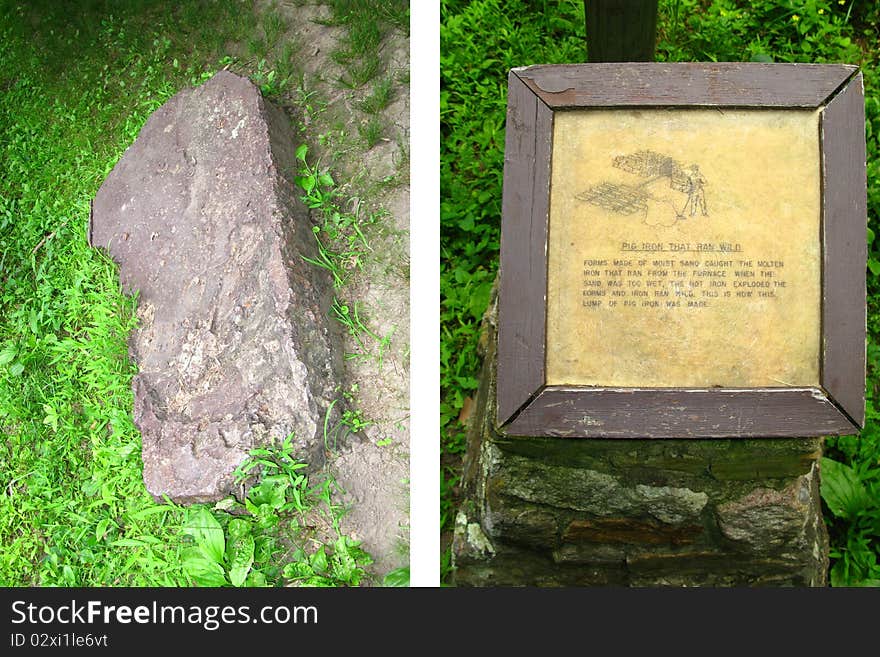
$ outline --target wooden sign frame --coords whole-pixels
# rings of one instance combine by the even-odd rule
[[[854,434],[864,423],[866,303],[866,187],[863,82],[858,67],[845,65],[729,63],[545,65],[514,69],[509,74],[502,224],[498,328],[497,390],[497,423],[500,431],[509,435],[602,438],[679,438],[788,437]],[[677,108],[745,108],[818,110],[821,189],[821,293],[820,386],[811,387],[723,388],[622,388],[546,385],[546,370],[548,229],[554,113],[587,108]]]

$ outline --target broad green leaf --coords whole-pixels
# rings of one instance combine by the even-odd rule
[[[55,432],[58,428],[58,417],[57,413],[51,405],[47,404],[43,404],[43,409],[46,414],[43,420],[43,424],[50,425]]]
[[[830,557],[835,561],[829,576],[830,582],[833,587],[874,586],[873,582],[880,578],[880,567],[877,562],[877,555],[869,537],[862,535],[855,535],[851,533],[845,547],[831,547]]]
[[[492,287],[492,281],[488,280],[480,284],[473,289],[471,293],[469,308],[472,316],[476,319],[480,319],[485,312],[490,300]]]
[[[821,462],[821,495],[828,507],[835,516],[842,518],[854,517],[870,500],[864,485],[859,479],[857,473],[847,465],[822,457]]]
[[[301,579],[312,576],[314,572],[312,568],[309,564],[302,561],[296,561],[285,565],[282,571],[283,578],[294,580]]]
[[[88,480],[82,483],[81,489],[85,495],[90,497],[95,495],[100,489],[101,485],[99,481],[92,480]]]
[[[326,572],[328,567],[328,562],[324,547],[322,545],[316,552],[309,557],[309,561],[312,568],[316,573]]]
[[[200,507],[195,513],[190,515],[183,529],[184,533],[191,535],[204,555],[218,564],[222,563],[225,550],[225,538],[220,524],[206,508]]]
[[[410,567],[402,567],[388,572],[383,579],[383,586],[388,587],[409,587],[410,583]]]
[[[17,353],[17,347],[13,344],[9,344],[0,351],[0,366],[4,366],[11,362],[15,357]]]
[[[230,582],[236,587],[243,586],[254,560],[254,539],[250,534],[246,534],[233,539],[230,548],[229,571],[229,576]]]
[[[104,537],[109,527],[113,521],[111,518],[102,518],[98,523],[96,527],[95,536],[96,540],[103,540]]]
[[[264,504],[257,507],[257,517],[256,522],[258,527],[262,530],[267,530],[276,526],[279,522],[280,518],[275,509],[269,505]]]
[[[248,574],[245,584],[248,587],[265,587],[269,586],[266,576],[259,571],[251,570]]]
[[[335,583],[329,578],[316,575],[307,579],[301,583],[301,586],[306,587],[323,587],[327,588],[335,586]]]
[[[227,533],[230,539],[235,539],[250,534],[251,530],[251,523],[247,520],[240,518],[234,518],[227,524]]]
[[[295,183],[301,187],[307,194],[313,190],[315,186],[315,178],[312,176],[295,176]]]
[[[349,550],[348,541],[346,536],[340,536],[336,541],[334,547],[333,559],[334,563],[334,575],[341,580],[348,582],[356,574],[357,564],[354,557],[350,554]]]
[[[224,511],[228,511],[232,508],[236,506],[237,503],[234,497],[230,496],[223,499],[217,502],[212,508],[215,510]]]
[[[308,153],[308,147],[305,143],[296,148],[295,155],[296,159],[305,162],[307,151]]]
[[[224,570],[220,564],[207,558],[198,549],[191,549],[184,552],[182,559],[182,565],[184,570],[194,581],[198,586],[209,587],[217,587],[226,585],[228,583],[225,576]]]
[[[288,478],[282,475],[274,475],[265,478],[257,485],[252,487],[248,495],[248,499],[254,504],[259,506],[266,505],[274,509],[279,509],[285,504],[285,494],[290,482]]]

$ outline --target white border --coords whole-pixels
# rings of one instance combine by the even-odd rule
[[[439,383],[439,256],[439,122],[439,2],[411,2],[410,59],[410,297],[411,328],[410,411],[410,586],[437,587],[440,579],[440,531],[439,490],[440,486]]]

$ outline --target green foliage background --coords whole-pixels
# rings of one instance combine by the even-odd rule
[[[150,31],[120,7],[114,12],[97,10],[82,21],[62,3],[42,3],[43,25],[33,25],[16,3],[1,2],[0,59],[4,64],[0,78],[0,269],[0,453],[0,583],[7,585],[186,585],[174,528],[183,524],[183,513],[168,505],[155,505],[139,480],[140,443],[130,415],[132,370],[124,341],[133,324],[133,303],[121,294],[112,262],[87,246],[89,203],[103,179],[152,111],[203,70],[198,64],[185,74],[171,62],[191,52],[183,34],[172,42],[160,27],[177,17],[157,9],[150,17],[156,24]],[[206,59],[204,52],[196,51],[194,59]]]
[[[476,349],[481,317],[486,308],[497,269],[502,183],[507,73],[513,67],[544,63],[572,63],[586,61],[584,16],[582,0],[441,0],[441,423],[442,457],[441,520],[447,533],[451,528],[466,428],[458,419],[469,397],[475,396],[480,362]],[[660,0],[656,56],[657,61],[736,61],[846,63],[861,65],[865,80],[869,223],[867,424],[861,435],[826,440],[822,492],[832,544],[832,585],[880,585],[880,409],[873,408],[880,380],[880,286],[880,243],[873,241],[880,214],[880,89],[876,66],[880,57],[880,4],[855,0],[759,0],[755,2],[728,0]],[[448,550],[444,555],[444,567],[449,568]]]

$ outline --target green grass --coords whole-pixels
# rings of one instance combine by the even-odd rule
[[[257,59],[264,59],[268,52],[268,47],[265,40],[262,37],[256,36],[248,39],[248,52]]]
[[[329,0],[333,18],[326,23],[345,27],[345,35],[332,53],[332,59],[344,69],[338,80],[338,84],[351,90],[353,105],[370,117],[358,124],[358,135],[362,146],[368,151],[378,144],[389,127],[380,113],[391,103],[395,95],[394,78],[388,74],[389,60],[384,46],[391,32],[396,31],[409,35],[409,3],[405,0]]]
[[[392,86],[393,82],[391,78],[385,78],[375,86],[370,94],[360,101],[359,108],[364,112],[368,114],[376,114],[386,108],[390,103],[393,98],[394,91]]]
[[[279,54],[275,59],[275,70],[281,85],[284,90],[289,91],[295,81],[298,81],[301,76],[298,70],[297,63],[297,56],[298,50],[296,44],[291,40],[287,40],[283,45]]]
[[[262,24],[266,39],[271,48],[278,42],[279,38],[287,28],[287,22],[277,9],[274,6],[269,12],[264,15]]]
[[[443,531],[451,531],[466,433],[458,417],[467,400],[476,394],[480,363],[477,348],[480,319],[486,308],[497,269],[502,182],[507,73],[511,67],[542,63],[573,63],[585,60],[583,3],[575,0],[441,0],[441,438],[442,442],[441,519]],[[880,414],[873,406],[880,382],[880,280],[880,241],[873,240],[880,214],[880,88],[876,71],[880,53],[880,7],[875,3],[830,0],[737,2],[733,0],[660,0],[656,58],[660,61],[731,61],[840,62],[861,64],[865,79],[868,147],[869,252],[869,305],[868,423],[859,437],[827,439],[822,491],[832,546],[832,585],[877,584],[880,571]],[[443,556],[443,572],[449,572],[449,551]]]
[[[380,367],[391,336],[382,336],[370,329],[359,302],[339,299],[343,290],[373,251],[365,232],[379,224],[380,213],[363,213],[358,199],[346,199],[330,172],[321,170],[317,164],[311,165],[308,160],[308,145],[301,145],[295,153],[301,167],[295,180],[302,192],[301,198],[305,205],[319,214],[320,222],[313,229],[317,242],[318,259],[304,258],[311,264],[326,270],[331,274],[334,282],[335,294],[332,300],[330,316],[341,324],[357,345],[357,351],[345,355],[346,359],[373,359]]]
[[[384,130],[384,124],[380,119],[373,117],[359,125],[358,131],[365,145],[368,150],[374,147],[382,139]]]
[[[327,3],[331,6],[334,16],[334,21],[339,24],[348,24],[378,21],[393,27],[409,35],[409,3],[405,0],[331,0]]]
[[[226,64],[253,78],[265,93],[283,93],[296,72],[279,64],[275,76],[261,60],[239,64],[226,49],[229,43],[247,44],[258,24],[251,4],[216,1],[169,3],[153,0],[107,3],[98,0],[78,3],[76,11],[53,1],[16,2],[0,0],[0,145],[0,529],[0,586],[167,586],[203,584],[213,571],[215,584],[357,585],[368,557],[337,529],[341,510],[330,502],[334,483],[325,477],[304,479],[288,453],[257,453],[264,475],[239,509],[231,499],[214,508],[157,504],[146,491],[141,478],[140,437],[131,417],[134,367],[127,357],[126,338],[135,325],[136,299],[123,296],[113,261],[87,245],[90,199],[153,110],[184,87],[201,83]],[[300,545],[292,528],[324,518],[324,534]],[[278,38],[285,27],[270,15],[262,21],[268,36]],[[281,57],[293,60],[293,49],[281,45]],[[198,560],[216,556],[212,565]]]
[[[332,24],[346,26],[347,33],[340,45],[333,53],[333,59],[344,67],[348,73],[340,81],[347,86],[357,88],[372,80],[384,67],[380,51],[381,42],[391,27],[408,33],[409,23],[409,3],[405,0],[330,0],[333,16]]]
[[[130,381],[134,372],[124,342],[134,323],[134,300],[122,296],[113,263],[86,245],[90,198],[152,110],[184,85],[200,81],[210,55],[182,37],[145,26],[176,21],[174,11],[157,6],[141,15],[129,15],[122,5],[115,15],[72,16],[54,3],[32,3],[27,11],[4,1],[0,29],[0,55],[5,63],[0,113],[2,152],[0,194],[0,424],[4,439],[0,468],[0,543],[0,583],[7,585],[168,585],[190,583],[180,564],[182,514],[176,507],[155,504],[141,483],[140,438],[132,422]],[[206,24],[229,22],[217,4]],[[216,43],[218,37],[204,27],[200,43]],[[28,22],[39,16],[36,30]]]

